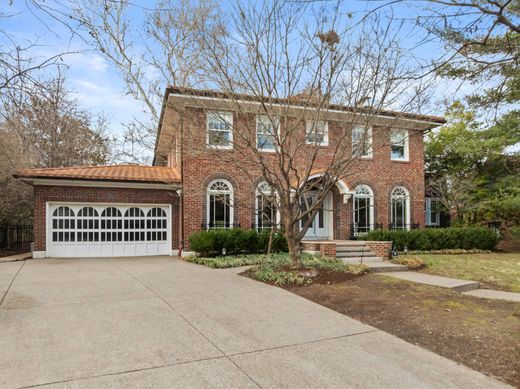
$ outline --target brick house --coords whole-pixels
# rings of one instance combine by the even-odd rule
[[[215,158],[215,151],[231,159],[239,155],[233,146],[233,132],[254,127],[261,151],[270,152],[269,133],[263,133],[260,126],[259,101],[247,96],[232,100],[222,93],[182,88],[168,87],[165,94],[157,135],[153,166],[126,165],[28,169],[18,171],[15,176],[34,186],[34,206],[35,257],[64,257],[178,255],[180,248],[189,255],[188,238],[193,232],[208,228],[268,228],[276,217],[266,220],[266,206],[257,193],[265,188],[259,166],[242,156],[245,169],[235,169],[222,158]],[[445,122],[443,118],[414,114],[406,114],[389,111],[378,111],[363,139],[362,156],[354,162],[352,173],[340,180],[327,197],[305,237],[310,240],[346,240],[375,228],[419,228],[425,225],[423,133]],[[320,118],[320,125],[312,134],[319,137],[320,154],[316,161],[316,176],[320,176],[320,166],[326,166],[329,161],[327,152],[345,128],[339,124],[350,115],[348,107],[330,105]],[[280,101],[280,106],[289,107],[288,114],[296,118],[300,113],[298,103]],[[360,140],[358,127],[349,128],[350,147],[354,149]],[[303,125],[302,134],[309,136]],[[256,182],[250,177],[259,177]]]

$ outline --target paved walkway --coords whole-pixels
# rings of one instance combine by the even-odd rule
[[[406,272],[401,272],[383,273],[383,275],[391,276],[397,278],[413,282],[436,286],[447,288],[457,291],[462,292],[480,288],[479,282],[456,279],[433,275],[418,272],[410,271],[404,271]]]
[[[166,257],[126,259],[37,260],[22,262],[0,263],[0,387],[25,387],[37,385],[56,387],[170,387],[195,388],[205,387],[384,388],[498,388],[506,385],[480,373],[288,292],[236,275],[234,270],[215,270]]]
[[[507,292],[487,289],[478,289],[470,291],[464,292],[462,294],[470,295],[476,297],[486,298],[491,299],[496,299],[507,300],[516,302],[520,302],[520,293]]]
[[[451,289],[470,296],[492,299],[496,299],[520,302],[520,293],[507,292],[487,289],[480,289],[480,284],[475,281],[462,280],[411,271],[407,271],[403,272],[385,272],[381,274],[393,277],[408,281],[435,286]]]

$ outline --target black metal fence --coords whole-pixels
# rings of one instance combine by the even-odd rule
[[[0,256],[5,256],[18,253],[29,252],[31,251],[31,244],[34,240],[33,225],[0,225]]]
[[[410,224],[389,224],[388,227],[389,230],[411,230],[420,228],[418,223],[412,223]]]
[[[350,239],[355,239],[359,237],[362,237],[368,234],[368,232],[372,231],[373,230],[383,229],[383,224],[381,223],[369,224],[364,224],[362,225],[358,223],[352,223],[354,224],[350,224],[350,230],[349,228],[350,234],[349,233]]]
[[[201,224],[201,229],[223,229],[240,228],[241,226],[240,224],[226,223],[222,222],[219,222],[215,223],[210,223],[204,224],[206,223]]]

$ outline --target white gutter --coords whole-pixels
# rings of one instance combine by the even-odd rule
[[[169,96],[180,97],[180,98],[205,100],[214,101],[233,102],[241,104],[250,104],[261,105],[261,102],[256,101],[240,100],[242,99],[235,100],[227,98],[217,97],[199,96],[195,96],[186,94],[182,94],[169,92]],[[416,119],[412,119],[379,114],[375,114],[375,116],[383,119],[400,120],[421,124],[424,124],[437,126],[441,126],[443,124],[436,122]],[[313,108],[308,107],[304,107],[297,105],[274,103],[267,103],[271,106],[280,107],[284,108],[288,107],[292,109],[309,110]],[[341,114],[362,115],[367,115],[365,114],[332,109],[323,109],[324,112],[337,113]]]

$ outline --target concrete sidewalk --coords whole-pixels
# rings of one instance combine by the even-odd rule
[[[462,292],[478,289],[480,286],[479,282],[456,279],[428,274],[412,271],[407,271],[403,272],[380,273],[383,275],[389,276],[408,281],[419,283],[451,289],[455,291]]]
[[[507,385],[454,362],[286,291],[239,276],[232,271],[214,270],[167,257],[118,259],[43,260],[0,264],[0,351],[0,387],[24,387],[38,385],[57,387],[172,387],[193,388],[207,387],[372,388],[417,388],[476,387],[499,388]]]
[[[433,275],[411,271],[406,271],[404,272],[383,272],[382,275],[393,277],[404,280],[428,285],[451,289],[458,292],[476,297],[491,299],[496,299],[509,301],[520,302],[520,293],[507,292],[488,289],[479,289],[480,285],[478,282],[474,281],[463,280]]]

